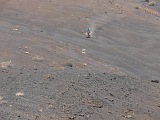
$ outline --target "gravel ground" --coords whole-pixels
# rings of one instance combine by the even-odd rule
[[[159,120],[160,116],[159,114],[160,110],[160,96],[159,92],[160,88],[160,84],[159,81],[144,80],[127,76],[122,76],[114,74],[104,73],[97,71],[85,70],[81,70],[74,68],[69,68],[59,71],[55,70],[52,68],[31,69],[23,68],[12,68],[0,71],[1,80],[0,89],[0,112],[1,120],[21,120],[19,119],[28,120],[83,120],[104,120],[108,119],[113,120],[128,120],[126,119],[137,120],[139,119],[144,120]]]
[[[160,67],[160,33],[159,1],[155,0],[155,6],[148,6],[147,2],[136,0],[68,0],[0,0],[0,120],[91,120],[160,120]],[[90,38],[86,38],[85,33],[89,27],[92,33]]]

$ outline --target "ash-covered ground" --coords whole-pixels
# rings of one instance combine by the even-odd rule
[[[159,110],[160,112],[160,96],[159,91],[160,89],[158,81],[148,81],[127,76],[122,76],[115,74],[103,73],[98,71],[84,70],[78,70],[74,68],[67,68],[63,70],[59,71],[53,69],[47,68],[36,69],[18,68],[14,68],[6,70],[1,70],[0,74],[1,76],[0,93],[1,97],[0,102],[0,112],[1,120],[21,120],[19,119],[28,120],[104,120],[108,119],[113,120],[125,120],[129,119],[134,120],[140,119],[145,120],[158,120],[160,117]]]
[[[70,0],[8,0],[0,0],[0,120],[82,120],[148,120],[160,120],[160,104],[160,53],[160,18],[159,14],[160,10],[160,2],[157,0],[146,2],[142,0]],[[86,33],[87,29],[91,29],[91,38],[86,38]]]

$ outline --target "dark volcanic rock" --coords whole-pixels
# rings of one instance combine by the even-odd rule
[[[158,83],[159,83],[159,80],[151,80],[151,82]]]
[[[149,118],[158,119],[160,118],[159,114],[160,110],[157,106],[160,100],[160,96],[158,90],[159,86],[152,86],[152,84],[148,84],[145,80],[135,78],[127,76],[121,76],[113,74],[105,73],[106,74],[96,71],[89,71],[74,69],[70,69],[66,70],[58,71],[52,68],[37,68],[35,73],[35,69],[25,69],[11,68],[7,73],[1,72],[0,73],[1,78],[0,83],[0,97],[1,95],[0,104],[0,112],[2,120],[15,119],[21,119],[26,120],[31,119],[39,119],[43,120],[48,119],[56,119],[64,120],[69,119],[80,120],[78,119],[87,120],[85,119],[94,120],[106,120],[106,118],[110,119],[129,118],[133,118],[138,119],[145,115],[145,118]],[[24,93],[24,95],[20,95],[16,96],[18,92]],[[19,74],[21,70],[23,74]],[[10,76],[10,78],[7,77]]]

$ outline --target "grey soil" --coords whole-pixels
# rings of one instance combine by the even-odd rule
[[[158,0],[155,0],[155,6],[148,6],[147,2],[135,0],[69,0],[6,0],[0,0],[0,120],[91,120],[159,120],[160,118],[160,65],[160,18],[159,14],[160,10],[160,4]],[[92,37],[86,39],[85,32],[89,27],[92,32]],[[135,8],[139,5],[139,9]]]
[[[1,75],[0,94],[3,98],[0,102],[0,115],[2,120],[17,120],[21,119],[26,120],[88,120],[125,120],[129,119],[136,120],[140,119],[143,120],[158,120],[160,117],[159,111],[160,111],[159,101],[160,96],[159,91],[159,83],[152,81],[148,81],[127,76],[121,76],[114,74],[103,73],[98,71],[78,70],[73,68],[69,68],[59,71],[52,69],[47,68],[35,69],[29,69],[25,68],[21,69],[15,68],[5,70],[1,70],[0,75]],[[23,95],[15,96],[19,92],[25,93]]]

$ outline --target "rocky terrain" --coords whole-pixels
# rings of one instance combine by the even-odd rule
[[[153,1],[139,0],[73,0],[27,0],[0,0],[0,120],[91,120],[159,120],[160,118],[160,65],[160,41],[160,18],[159,14],[160,10],[160,2],[157,0]],[[91,38],[86,38],[85,33],[88,28],[92,30]]]

